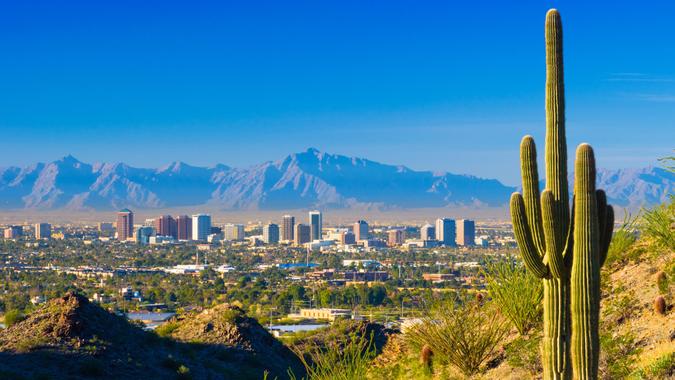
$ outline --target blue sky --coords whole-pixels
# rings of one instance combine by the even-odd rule
[[[675,28],[672,23],[675,3],[663,1],[616,1],[609,6],[580,1],[316,1],[220,2],[122,1],[108,2],[76,1],[64,2],[24,0],[4,3],[0,17],[0,167],[52,160],[69,153],[85,161],[122,161],[139,166],[157,166],[176,160],[202,165],[222,163],[239,167],[280,157],[309,147],[422,169],[474,174],[516,184],[518,176],[518,143],[524,134],[534,134],[543,152],[544,114],[544,16],[549,7],[559,8],[564,24],[569,153],[582,140],[595,146],[600,166],[613,168],[645,166],[675,149]]]

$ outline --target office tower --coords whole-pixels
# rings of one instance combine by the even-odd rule
[[[440,244],[448,247],[456,245],[456,225],[455,220],[447,218],[439,218],[436,222],[436,226],[435,230],[436,234],[436,240],[438,240]]]
[[[176,217],[177,237],[178,240],[192,240],[192,219],[186,215]]]
[[[309,211],[310,236],[311,240],[322,240],[322,215],[320,211]]]
[[[294,244],[298,246],[311,241],[311,226],[303,224],[295,224],[294,239]]]
[[[123,209],[118,212],[117,215],[116,230],[117,228],[117,239],[121,241],[128,240],[132,238],[134,233],[133,226],[134,228],[133,213],[130,209]]]
[[[154,220],[154,226],[157,236],[169,236],[177,238],[177,224],[175,219],[169,215],[164,215]]]
[[[263,241],[267,244],[277,244],[279,241],[279,227],[278,225],[273,223],[269,223],[263,227]]]
[[[4,238],[7,239],[16,239],[22,236],[23,234],[23,228],[20,226],[8,226],[4,231]]]
[[[211,229],[211,219],[210,215],[202,214],[197,214],[192,216],[192,240],[201,241],[206,241]]]
[[[367,240],[368,240],[369,236],[368,224],[367,222],[363,220],[359,220],[354,224],[353,228],[353,232],[355,236],[356,241]]]
[[[115,231],[113,223],[107,222],[99,222],[98,225],[98,229],[100,236],[113,236]]]
[[[51,225],[48,223],[38,223],[34,225],[35,231],[35,238],[38,239],[49,239],[51,236]]]
[[[474,245],[475,237],[475,225],[474,221],[465,219],[463,220],[457,220],[457,238],[456,240],[458,245],[466,246],[470,246]]]
[[[396,230],[392,230],[388,231],[388,244],[391,246],[399,246],[403,244],[404,240],[404,231],[400,229],[394,229]]]
[[[245,239],[245,230],[243,224],[237,224],[227,223],[223,228],[223,236],[224,240],[232,241],[243,240]]]
[[[282,223],[281,240],[286,241],[294,241],[295,218],[290,215],[284,215],[282,219]]]
[[[430,224],[425,224],[427,225],[422,226],[420,230],[420,232],[421,240],[425,241],[430,240],[435,240],[436,238],[435,232],[435,228],[434,226]]]
[[[155,235],[155,231],[153,227],[147,226],[142,226],[135,229],[134,238],[136,242],[136,243],[141,244],[145,244],[144,245],[149,243],[150,237]]]

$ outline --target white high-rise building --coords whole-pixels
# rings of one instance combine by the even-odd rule
[[[310,236],[310,240],[322,240],[322,213],[316,210],[309,212]]]
[[[468,220],[464,219],[457,222],[457,244],[463,246],[473,246],[475,243],[475,222],[472,220]]]
[[[230,241],[245,240],[245,229],[243,224],[234,224],[228,223],[223,228],[223,239]]]
[[[357,241],[368,240],[369,238],[369,228],[368,223],[364,220],[359,220],[354,224],[353,228],[353,232],[355,236],[355,240]]]
[[[426,241],[435,240],[436,238],[435,231],[435,227],[434,226],[430,224],[425,224],[427,225],[422,226],[420,230],[421,240]]]
[[[448,247],[456,245],[456,225],[455,220],[447,218],[440,218],[436,220],[436,227],[435,231],[436,239],[440,244]]]
[[[211,232],[211,216],[206,214],[197,214],[192,216],[192,240],[203,241],[207,241],[208,236]]]

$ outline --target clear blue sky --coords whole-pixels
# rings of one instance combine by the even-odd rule
[[[0,166],[49,161],[69,153],[85,161],[122,161],[139,166],[157,166],[176,160],[202,165],[223,163],[239,167],[276,158],[310,147],[423,169],[496,177],[511,185],[518,181],[518,142],[524,134],[535,134],[543,152],[544,110],[544,19],[547,8],[558,7],[564,22],[569,150],[584,140],[595,145],[600,166],[615,168],[645,166],[675,149],[675,1],[616,1],[604,6],[590,1],[265,1],[220,2],[122,1],[19,1],[4,2],[0,17]]]

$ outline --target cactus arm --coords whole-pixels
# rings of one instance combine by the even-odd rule
[[[543,229],[540,203],[539,188],[539,181],[536,157],[536,146],[532,136],[527,135],[522,139],[520,148],[521,170],[523,189],[523,195],[528,223],[532,236],[535,247],[541,256],[544,256],[546,250]]]
[[[569,209],[567,167],[567,152],[565,134],[565,109],[563,63],[562,23],[559,11],[552,9],[547,12],[545,33],[546,41],[546,144],[545,148],[546,174],[546,188],[551,190],[554,200],[554,216],[553,225],[557,231],[567,232],[569,221]]]
[[[614,213],[612,205],[608,205],[606,209],[606,216],[604,220],[604,224],[599,225],[601,229],[600,252],[600,266],[603,266],[605,261],[607,257],[608,250],[611,242],[614,226]]]
[[[548,190],[542,191],[541,200],[544,230],[547,251],[546,252],[545,261],[548,265],[553,276],[557,278],[565,278],[565,273],[563,259],[564,244],[562,231],[558,231],[556,228],[555,200],[552,191]]]
[[[571,305],[572,327],[571,349],[572,353],[572,366],[575,379],[588,380],[597,380],[599,355],[599,339],[600,267],[600,233],[598,213],[598,199],[595,190],[595,162],[592,148],[587,144],[581,144],[577,150],[575,174],[575,202],[576,206],[574,235],[574,257],[571,275]]]
[[[514,232],[524,262],[528,269],[536,276],[541,278],[545,278],[549,276],[548,268],[544,264],[541,257],[535,247],[531,232],[528,226],[524,201],[522,195],[518,193],[513,193],[510,204],[511,215]]]

